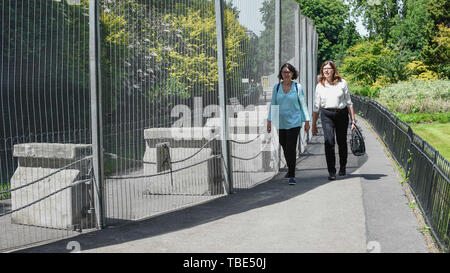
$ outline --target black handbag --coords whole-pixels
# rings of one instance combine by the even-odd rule
[[[351,152],[356,156],[361,156],[365,154],[365,144],[363,136],[361,133],[361,132],[355,123],[355,128],[356,129],[352,130],[352,134],[350,142]]]

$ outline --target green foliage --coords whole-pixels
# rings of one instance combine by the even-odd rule
[[[450,78],[450,57],[449,4],[449,0],[410,0],[406,1],[386,0],[373,0],[369,1],[357,0],[349,0],[355,16],[362,16],[364,26],[369,30],[369,43],[380,40],[385,48],[393,52],[393,54],[387,54],[386,58],[381,58],[384,63],[379,63],[375,61],[383,72],[369,79],[365,78],[358,81],[375,86],[383,87],[391,83],[411,78],[427,79]],[[367,65],[374,68],[373,59],[366,58],[373,62]],[[350,74],[357,72],[353,68]],[[416,73],[417,68],[423,72]],[[368,42],[363,40],[362,44]]]
[[[407,123],[429,123],[433,122],[444,123],[449,123],[450,121],[450,113],[448,112],[434,113],[412,113],[406,114],[397,112],[393,112],[398,118]]]
[[[398,5],[396,0],[372,0],[368,1],[364,0],[349,0],[349,2],[353,7],[353,11],[356,16],[362,16],[364,26],[369,31],[370,37],[377,39],[381,39],[383,41],[383,45],[387,43],[391,36],[391,28],[397,24],[399,20],[400,9]]]
[[[185,91],[193,95],[201,95],[195,90],[205,90],[198,87],[206,87],[207,90],[213,91],[218,78],[218,73],[215,40],[216,42],[215,18],[212,10],[208,9],[206,14],[200,10],[188,9],[185,15],[178,15],[174,14],[166,15],[166,22],[172,22],[172,27],[176,30],[182,38],[182,43],[176,43],[167,56],[168,65],[167,70],[169,78],[175,78],[180,82],[186,82]],[[225,44],[235,46],[228,38]],[[230,55],[236,54],[236,49],[232,47]],[[187,45],[188,51],[182,50]],[[162,48],[157,51],[162,53]],[[231,66],[231,62],[226,64]]]
[[[442,80],[438,81],[433,81],[414,80],[407,82],[400,82],[381,89],[379,91],[378,101],[394,112],[401,115],[404,120],[408,122],[421,122],[432,121],[447,122],[450,114],[450,81],[446,81]]]
[[[326,60],[335,60],[339,61],[344,55],[347,48],[354,45],[358,40],[360,38],[355,25],[350,19],[350,7],[342,1],[318,0],[303,1],[297,0],[300,6],[301,13],[311,19],[316,27],[319,37],[318,60],[319,65]]]
[[[450,100],[450,81],[448,80],[431,81],[417,80],[411,80],[397,83],[389,86],[380,90],[380,98],[385,99],[395,99],[402,100],[410,98],[415,99],[427,98],[436,99]]]
[[[374,99],[378,97],[380,88],[378,87],[375,88],[367,86],[363,86],[365,87],[353,88],[351,88],[351,92],[354,94],[370,98]]]
[[[216,31],[214,3],[210,1],[181,1],[177,0],[168,4],[152,1],[123,0],[112,3],[107,1],[102,2],[101,26],[102,30],[102,71],[105,94],[104,99],[109,107],[105,112],[105,118],[112,116],[114,112],[126,106],[129,102],[144,99],[151,103],[153,108],[159,111],[171,111],[162,101],[185,100],[195,96],[202,96],[206,93],[215,91],[218,79]],[[224,10],[226,38],[225,36],[227,78],[241,78],[237,67],[241,65],[248,54],[244,45],[249,43],[251,39],[244,28],[237,22],[237,15],[231,5],[227,4],[228,9]],[[140,116],[145,114],[138,108],[133,108],[135,115]],[[122,90],[128,90],[124,96]]]
[[[427,11],[425,6],[428,0],[411,0],[405,1],[404,8],[404,17],[391,27],[390,34],[390,43],[398,45],[400,50],[407,50],[412,52],[416,55],[418,55],[422,49],[427,43],[427,34],[432,24],[431,18]]]
[[[24,135],[30,132],[36,133],[45,132],[46,128],[52,128],[56,131],[79,129],[89,122],[89,109],[85,107],[88,102],[89,78],[88,18],[84,15],[86,11],[83,5],[68,5],[66,1],[59,2],[51,1],[19,1],[7,0],[2,2],[0,21],[1,28],[0,37],[0,69],[2,77],[0,84],[0,89],[2,93],[2,106],[10,105],[12,112],[4,112],[3,127],[0,131],[0,138],[4,137]],[[32,109],[46,109],[50,116],[56,116],[52,120]],[[61,115],[61,113],[72,113],[78,111],[77,115]],[[16,121],[20,126],[13,125]]]
[[[367,41],[359,43],[347,50],[348,57],[345,58],[343,62],[341,71],[349,81],[365,86],[366,85],[370,86],[374,84],[380,76],[386,76],[389,70],[385,65],[395,58],[394,52],[388,49],[383,45],[382,40],[378,40],[374,41]]]
[[[10,184],[5,184],[1,182],[0,183],[0,192],[2,191],[6,191],[10,189]],[[5,193],[0,194],[0,200],[10,199],[11,195],[11,193],[9,192]]]
[[[426,3],[426,9],[427,11],[430,15],[436,26],[442,24],[448,24],[450,20],[450,13],[448,12],[450,9],[450,1],[446,0],[427,0]]]
[[[439,74],[431,70],[430,70],[429,66],[425,65],[424,62],[420,61],[413,61],[405,66],[408,74],[410,78],[429,81],[432,80],[438,80],[439,78]]]
[[[355,94],[375,99],[394,113],[402,120],[408,123],[435,122],[446,123],[450,121],[450,80],[427,81],[414,79],[413,80],[400,82],[382,88],[365,86],[361,87],[350,84],[350,91]]]
[[[428,45],[424,47],[422,53],[424,57],[424,63],[428,65],[432,69],[439,75],[448,79],[450,78],[450,27],[449,27],[442,24],[437,26],[437,31],[431,41]]]

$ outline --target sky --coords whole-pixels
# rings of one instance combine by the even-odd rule
[[[358,32],[361,36],[367,36],[368,34],[368,32],[362,24],[361,20],[357,20],[356,23],[356,28]]]

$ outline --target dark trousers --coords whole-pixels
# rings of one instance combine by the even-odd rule
[[[336,111],[330,111],[325,109],[321,109],[321,119],[324,136],[325,146],[325,152],[327,165],[329,174],[336,174],[336,170],[335,145],[335,134],[339,152],[340,167],[342,170],[346,168],[348,154],[347,145],[347,130],[349,122],[349,117],[348,108],[344,108],[344,109]]]
[[[288,177],[295,177],[296,160],[297,142],[300,130],[301,127],[296,127],[289,129],[279,129],[279,142],[282,147],[286,161],[288,169]]]

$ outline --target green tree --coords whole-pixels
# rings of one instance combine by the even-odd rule
[[[326,60],[330,59],[334,60],[341,59],[344,54],[346,49],[355,44],[359,40],[359,35],[356,30],[355,23],[350,20],[350,6],[339,0],[311,0],[305,1],[297,0],[300,6],[301,13],[312,20],[317,30],[319,38],[318,59],[319,64]]]
[[[391,50],[384,46],[381,39],[373,41],[365,41],[357,44],[347,50],[348,57],[344,59],[341,70],[346,78],[351,82],[363,85],[367,85],[371,86],[378,82],[382,81],[384,83],[395,82],[403,77],[404,72],[401,65],[399,66],[397,62],[398,59],[394,51]]]
[[[387,44],[391,36],[391,28],[397,24],[399,20],[400,15],[402,11],[401,10],[397,0],[349,0],[348,2],[353,6],[353,10],[356,16],[362,16],[364,25],[369,32],[369,35],[374,38],[381,38],[384,44]]]
[[[428,28],[428,43],[423,48],[421,55],[424,59],[424,63],[434,71],[438,73],[443,77],[450,79],[450,63],[449,59],[450,43],[450,33],[449,29],[450,25],[450,15],[448,11],[450,10],[450,1],[446,0],[428,0],[426,3],[426,9],[433,22],[432,26]]]
[[[400,50],[409,50],[413,55],[418,56],[423,47],[427,44],[427,37],[430,26],[433,24],[430,16],[426,8],[426,4],[428,0],[408,0],[403,5],[403,16],[398,22],[398,24],[392,26],[390,32],[390,43],[393,44],[398,45]]]
[[[430,44],[424,48],[422,53],[425,58],[425,62],[431,69],[435,71],[443,77],[450,79],[450,28],[442,24],[438,26],[438,31],[436,35]]]
[[[435,26],[439,25],[444,24],[448,26],[450,21],[450,12],[449,14],[450,6],[450,1],[446,0],[427,0],[425,5],[426,7],[427,12],[429,13],[431,17],[434,22]]]
[[[274,0],[265,0],[260,10],[262,17],[262,23],[264,26],[264,31],[262,31],[259,40],[257,52],[258,66],[258,70],[261,71],[263,75],[268,75],[274,73],[275,43],[275,4]]]

